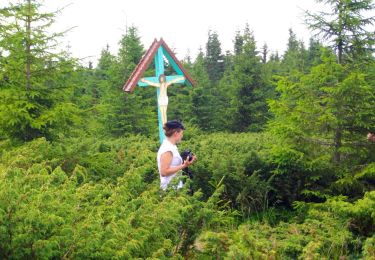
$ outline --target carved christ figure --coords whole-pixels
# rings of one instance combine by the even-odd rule
[[[168,82],[166,80],[166,76],[163,74],[159,76],[159,83],[155,83],[151,81],[149,81],[143,78],[140,81],[148,84],[155,87],[160,88],[160,90],[158,98],[158,105],[161,113],[162,125],[164,125],[167,121],[167,109],[168,103],[167,88],[174,83],[175,83],[181,80],[185,80],[185,77],[181,76],[183,77],[176,78]]]

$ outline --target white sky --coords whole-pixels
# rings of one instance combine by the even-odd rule
[[[53,29],[57,31],[62,31],[71,27],[76,27],[66,35],[62,45],[69,45],[72,56],[80,58],[86,58],[83,63],[87,63],[90,60],[96,63],[102,49],[108,44],[112,53],[116,55],[118,48],[118,43],[125,31],[126,25],[133,25],[138,28],[142,43],[146,49],[150,46],[154,38],[162,37],[169,46],[175,51],[178,58],[182,59],[189,53],[194,60],[200,46],[204,51],[208,36],[208,30],[217,31],[222,45],[223,54],[226,50],[233,51],[233,39],[237,30],[243,30],[247,22],[253,31],[259,49],[266,43],[271,52],[279,51],[279,55],[284,52],[288,37],[288,29],[292,28],[298,39],[303,40],[307,43],[311,34],[303,23],[303,10],[322,10],[314,0],[187,0],[183,1],[175,0],[100,0],[45,0],[44,4],[50,12],[66,6],[59,16]]]

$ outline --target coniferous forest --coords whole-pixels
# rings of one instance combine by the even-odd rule
[[[40,0],[21,0],[0,9],[0,259],[371,259],[375,258],[375,134],[375,94],[374,17],[368,15],[375,10],[372,0],[318,0],[326,4],[326,9],[316,13],[306,11],[304,19],[312,38],[306,44],[290,29],[285,53],[270,52],[266,44],[260,47],[250,25],[244,24],[243,29],[233,33],[233,50],[222,51],[218,33],[210,30],[197,57],[184,57],[182,63],[197,84],[195,88],[172,86],[168,91],[169,98],[168,118],[182,120],[186,128],[179,151],[190,148],[199,158],[191,168],[193,175],[182,189],[163,191],[159,188],[159,175],[156,163],[156,155],[159,145],[155,88],[138,88],[131,94],[123,92],[122,87],[149,46],[143,46],[137,26],[128,27],[119,44],[117,53],[111,53],[108,46],[103,48],[99,60],[86,66],[58,45],[65,33],[49,31],[60,13],[42,13]],[[173,74],[173,69],[166,63],[166,75]],[[152,63],[145,75],[154,75]]]

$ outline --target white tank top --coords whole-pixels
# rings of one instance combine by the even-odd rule
[[[166,152],[172,152],[172,161],[170,166],[174,167],[177,166],[181,165],[183,161],[178,151],[177,146],[171,143],[166,139],[164,139],[164,140],[158,151],[157,156],[157,161],[160,178],[160,187],[164,190],[166,190],[168,185],[172,179],[176,176],[176,173],[168,176],[162,176],[160,173],[160,163],[161,155],[165,153]],[[182,181],[180,181],[177,187],[177,188],[181,188],[183,184],[182,185]]]

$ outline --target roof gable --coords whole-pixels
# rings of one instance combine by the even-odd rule
[[[134,89],[138,82],[142,77],[144,73],[152,61],[158,49],[162,47],[163,54],[177,74],[182,75],[186,78],[187,85],[195,86],[195,82],[184,68],[181,63],[176,57],[175,55],[164,41],[162,38],[158,41],[155,39],[148,50],[143,56],[138,64],[127,81],[123,87],[124,92],[133,92]]]

